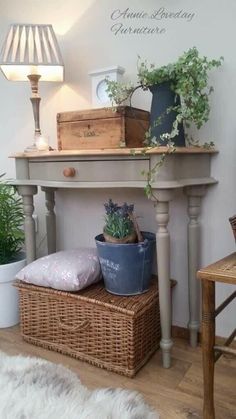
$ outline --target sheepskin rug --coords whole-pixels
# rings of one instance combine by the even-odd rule
[[[37,358],[18,356],[8,356],[0,351],[0,382],[1,386],[0,395],[0,418],[3,419],[158,419],[159,417],[144,401],[139,393],[120,389],[115,389],[109,388],[90,391],[82,385],[77,375],[61,365],[54,364],[44,360]]]

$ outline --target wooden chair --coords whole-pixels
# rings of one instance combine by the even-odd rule
[[[204,394],[203,419],[215,419],[214,404],[214,365],[223,353],[236,355],[236,350],[232,349],[228,347],[235,337],[236,335],[236,328],[225,342],[224,346],[215,345],[215,320],[217,316],[236,296],[236,290],[217,308],[215,308],[215,283],[219,282],[227,284],[232,284],[236,285],[236,252],[220,260],[209,266],[198,271],[197,276],[201,281],[202,285],[202,344],[203,366]]]

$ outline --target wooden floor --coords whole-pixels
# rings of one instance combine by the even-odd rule
[[[120,387],[137,390],[143,394],[147,402],[159,411],[162,419],[179,419],[181,418],[192,419],[202,418],[202,376],[201,353],[200,346],[196,349],[190,348],[185,340],[181,339],[175,339],[175,344],[173,350],[173,358],[172,367],[167,370],[162,368],[161,363],[161,352],[159,351],[155,354],[145,367],[143,367],[134,379],[129,379],[92,366],[86,363],[78,361],[72,358],[25,343],[22,339],[18,327],[6,329],[0,329],[0,350],[11,355],[20,354],[38,356],[56,363],[60,363],[70,368],[79,374],[82,383],[90,388],[101,387]],[[215,397],[216,419],[227,419],[236,418],[236,359],[224,356],[218,362],[216,366],[215,383]]]

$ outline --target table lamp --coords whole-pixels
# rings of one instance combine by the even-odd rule
[[[38,81],[52,81],[61,82],[64,78],[64,65],[53,29],[51,25],[25,24],[14,24],[11,25],[0,54],[0,68],[7,79],[13,81],[25,81],[30,80],[32,95],[30,99],[32,104],[33,110],[35,128],[34,139],[34,145],[27,147],[26,151],[31,151],[36,150],[36,146],[35,142],[41,134],[40,123],[39,108],[41,99],[38,92]]]

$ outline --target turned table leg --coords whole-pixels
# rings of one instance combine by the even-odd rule
[[[17,186],[18,193],[22,196],[24,214],[25,216],[24,226],[25,232],[25,239],[26,259],[28,264],[36,259],[36,245],[35,226],[35,222],[32,216],[34,211],[33,199],[33,195],[37,193],[37,187],[31,185]]]
[[[160,346],[162,350],[163,364],[163,368],[169,368],[171,365],[171,350],[173,343],[171,337],[171,299],[170,276],[170,236],[167,227],[169,219],[169,202],[172,198],[172,192],[167,190],[158,190],[154,192],[157,195],[158,199],[156,206],[157,234],[156,232],[157,244],[157,261],[158,273],[159,295],[160,313],[162,337],[161,339]]]
[[[215,282],[207,280],[202,280],[202,344],[203,366],[204,395],[203,419],[215,419],[214,406],[214,356],[215,334]]]
[[[188,229],[188,276],[189,298],[189,321],[188,326],[190,333],[190,344],[193,348],[197,346],[200,321],[199,319],[200,315],[200,290],[199,281],[196,280],[196,273],[199,267],[200,225],[198,219],[201,208],[201,200],[205,193],[205,186],[193,186],[185,188],[185,192],[188,198],[188,214],[189,218]]]
[[[50,254],[56,252],[56,216],[54,211],[55,203],[55,193],[56,189],[54,188],[43,187],[41,188],[45,193],[45,203],[47,211],[46,214],[46,222],[47,240],[48,254]]]

